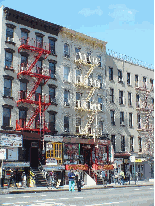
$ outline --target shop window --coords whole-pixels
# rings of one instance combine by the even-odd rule
[[[113,80],[113,68],[110,68],[109,66],[109,80]]]
[[[69,117],[68,116],[64,116],[64,132],[69,132]]]
[[[51,158],[53,158],[57,160],[58,164],[62,164],[62,143],[50,143],[52,142],[46,144],[46,159]]]
[[[130,85],[131,83],[130,77],[130,73],[127,73],[127,84]]]
[[[64,46],[64,56],[68,58],[70,57],[70,53],[69,44],[65,43]]]
[[[10,127],[11,117],[11,109],[9,108],[3,108],[3,126],[6,127],[6,126]]]
[[[134,152],[134,137],[132,136],[130,136],[130,152]]]
[[[120,112],[120,125],[122,125],[123,127],[124,123],[124,112]]]
[[[131,106],[132,106],[132,95],[129,91],[128,93],[128,105]]]
[[[133,126],[133,114],[131,113],[129,113],[129,127],[132,128]]]
[[[5,67],[8,68],[12,68],[13,60],[13,53],[8,51],[5,51]]]
[[[116,149],[115,146],[115,135],[111,135],[111,142],[113,146],[114,151],[114,153]]]
[[[119,103],[120,105],[123,104],[123,91],[119,91]]]
[[[139,80],[138,75],[135,75],[135,87],[139,87]]]
[[[55,87],[49,87],[49,93],[50,103],[56,104],[55,91]]]
[[[50,77],[53,79],[56,77],[55,70],[56,63],[54,62],[49,62],[49,67]]]
[[[64,90],[64,106],[70,106],[69,100],[70,96],[70,92],[68,90]]]
[[[68,67],[64,67],[64,81],[65,81],[69,82],[70,80],[70,68]]]
[[[7,97],[11,97],[12,93],[12,80],[7,78],[4,78],[4,96]]]
[[[23,44],[27,45],[28,43],[28,32],[24,31],[21,31],[21,44]]]
[[[114,89],[112,88],[110,88],[110,103],[114,103]]]
[[[125,150],[125,136],[121,136],[121,151],[124,152]]]
[[[115,111],[113,110],[110,111],[111,119],[111,125],[113,125],[114,127],[115,123]]]
[[[122,82],[123,81],[122,74],[122,70],[118,70],[118,82]]]

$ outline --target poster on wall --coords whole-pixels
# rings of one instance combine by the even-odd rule
[[[65,143],[64,146],[64,162],[65,160],[64,164],[76,164],[78,163],[79,155],[79,144],[71,144]]]
[[[8,160],[18,160],[18,148],[9,148],[8,151]]]

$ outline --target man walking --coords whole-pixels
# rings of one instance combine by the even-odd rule
[[[105,183],[105,170],[103,169],[101,173],[102,180],[103,182],[103,187]]]
[[[75,182],[74,181],[75,175],[73,171],[73,170],[72,168],[68,174],[69,180],[69,191],[71,191],[71,188],[73,192],[74,190]]]
[[[77,184],[78,192],[81,192],[81,174],[77,168],[76,172],[75,176],[76,174],[76,180]]]

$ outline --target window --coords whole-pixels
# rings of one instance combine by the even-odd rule
[[[79,60],[80,58],[80,48],[75,48],[76,60]]]
[[[28,32],[21,31],[21,44],[23,44],[27,45],[28,43]]]
[[[58,164],[62,164],[62,143],[50,143],[52,142],[46,144],[46,156],[47,160],[49,158],[53,158],[57,160]]]
[[[127,73],[127,83],[129,86],[131,82],[130,81],[130,73]]]
[[[151,104],[154,105],[154,98],[151,98]]]
[[[125,136],[121,136],[121,151],[124,152],[125,150]]]
[[[128,105],[131,106],[132,106],[132,95],[129,91],[128,93]]]
[[[53,62],[49,62],[49,69],[50,77],[54,79],[56,75],[55,74],[55,63]]]
[[[14,38],[13,40],[14,34],[14,29],[16,26],[12,24],[6,24],[6,41],[10,43],[15,41],[14,40]]]
[[[134,152],[134,140],[133,136],[130,136],[130,152]]]
[[[138,137],[139,150],[139,152],[142,152],[142,138],[140,137]]]
[[[24,70],[26,69],[24,69],[26,66],[27,68],[28,58],[29,57],[21,55],[21,69]],[[23,67],[23,68],[22,68],[22,67]]]
[[[123,78],[122,80],[122,70],[118,70],[118,82],[122,82]]]
[[[123,104],[123,91],[119,91],[119,104]]]
[[[49,39],[49,48],[52,54],[55,54],[55,40],[51,39]]]
[[[115,117],[114,116],[115,112],[112,110],[110,111],[111,119],[111,125],[115,125]]]
[[[3,108],[3,125],[4,127],[8,126],[9,127],[10,126],[11,116],[11,109],[9,108]]]
[[[27,93],[27,83],[25,82],[20,81],[20,99],[26,99]]]
[[[5,51],[5,67],[8,68],[12,68],[13,58],[13,53],[11,52]]]
[[[101,67],[102,66],[101,61],[101,56],[97,56],[98,62],[98,67]]]
[[[37,116],[35,118],[35,129],[40,129],[41,124],[39,123],[41,123],[40,116],[38,113]]]
[[[139,80],[138,75],[135,75],[135,87],[138,87],[139,85]]]
[[[103,133],[103,121],[99,121],[99,135],[102,135]]]
[[[132,115],[134,114],[130,113],[129,114],[129,127],[132,128],[133,126],[133,122]]]
[[[76,93],[76,107],[79,107],[77,108],[81,107],[81,93],[77,92]]]
[[[65,106],[69,106],[70,104],[69,105],[69,100],[70,92],[66,90],[64,92],[64,104]]]
[[[124,112],[120,112],[120,125],[123,125],[124,123]]]
[[[52,134],[55,133],[55,113],[49,113],[49,128]]]
[[[43,95],[42,94],[42,87],[43,86],[39,85],[36,90],[35,93],[35,101],[39,101],[39,96]]]
[[[41,36],[36,35],[36,47],[41,48],[43,47],[43,37]]]
[[[115,135],[111,135],[111,142],[113,146],[114,152],[116,151],[115,144]]]
[[[87,63],[90,64],[91,62],[91,51],[89,52],[87,52]]]
[[[26,122],[27,112],[26,110],[19,110],[19,121],[20,127],[24,128],[26,126]]]
[[[69,44],[65,43],[64,46],[64,56],[66,57],[70,57],[70,53]]]
[[[4,78],[4,96],[7,97],[11,97],[12,93],[12,80],[10,79]]]
[[[103,99],[100,97],[98,97],[98,101],[100,108],[99,108],[102,112],[103,108]]]
[[[103,81],[103,77],[100,75],[98,75],[99,86],[100,84],[99,88],[102,89],[103,85],[102,87],[103,83],[102,85]]]
[[[38,60],[36,63],[36,73],[41,74],[42,74],[42,60]]]
[[[147,85],[147,81],[146,77],[143,77],[143,86],[145,89]]]
[[[56,103],[55,94],[55,87],[49,87],[49,94],[50,102],[52,103]]]
[[[138,129],[141,129],[141,118],[140,114],[137,114],[137,119]]]
[[[114,89],[112,88],[110,88],[110,103],[114,103]]]
[[[76,83],[80,83],[81,81],[81,70],[80,69],[76,69]]]
[[[69,81],[70,79],[70,74],[69,76],[70,72],[70,68],[68,67],[64,67],[64,79],[65,81]]]
[[[64,132],[69,132],[69,117],[68,116],[64,116]]]
[[[79,133],[77,134],[81,133],[81,118],[80,117],[76,117],[76,133]]]
[[[154,80],[152,79],[150,79],[151,89],[152,91],[154,88]]]
[[[113,80],[113,68],[109,68],[109,80]]]
[[[140,99],[139,94],[136,94],[136,107],[139,108],[140,106]]]

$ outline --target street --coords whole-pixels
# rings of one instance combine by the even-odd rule
[[[62,191],[56,191],[37,193],[33,193],[11,194],[0,195],[0,204],[3,205],[18,205],[22,206],[27,205],[42,205],[47,206],[45,205],[50,205],[75,206],[87,206],[92,205],[90,206],[105,205],[111,205],[130,206],[128,205],[136,206],[140,205],[141,206],[153,206],[154,204],[154,187],[152,186],[144,186],[142,187],[133,187],[117,188],[99,189],[83,190],[80,192],[74,191],[76,192]]]

